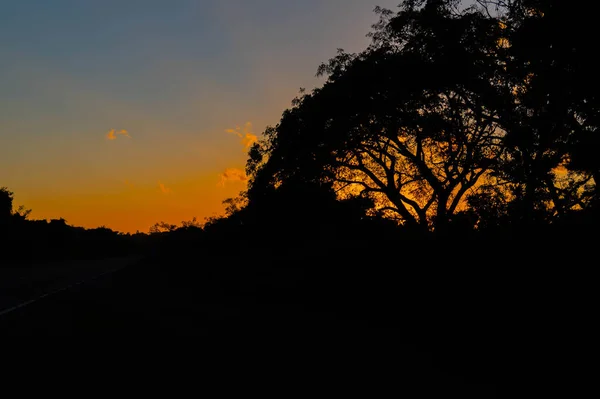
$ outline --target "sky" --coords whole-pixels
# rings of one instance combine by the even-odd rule
[[[122,232],[146,231],[160,220],[173,224],[223,214],[222,200],[235,196],[246,187],[244,170],[247,148],[270,125],[275,125],[301,87],[310,89],[324,82],[314,75],[319,64],[334,56],[338,47],[354,53],[365,48],[370,41],[365,36],[378,17],[371,11],[377,6],[395,9],[400,0],[51,0],[0,0],[0,187],[5,186],[15,193],[15,205],[26,205],[34,219],[65,218],[69,224],[89,228],[103,226]]]

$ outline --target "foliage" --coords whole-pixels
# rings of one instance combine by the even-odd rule
[[[328,186],[340,198],[368,198],[373,204],[369,214],[386,216],[408,226],[442,230],[460,216],[468,215],[474,228],[509,218],[519,222],[551,221],[567,213],[591,207],[597,197],[598,162],[588,148],[597,140],[598,90],[583,89],[587,80],[596,81],[589,66],[587,32],[579,28],[563,36],[554,27],[575,22],[573,8],[557,1],[479,1],[476,6],[466,7],[458,0],[406,0],[397,13],[379,8],[380,21],[373,26],[371,46],[356,55],[339,50],[337,55],[318,68],[318,75],[327,77],[325,84],[309,93],[301,92],[276,126],[268,128],[261,139],[250,150],[246,171],[251,178],[247,195],[250,205],[261,202],[285,186]]]
[[[5,187],[0,187],[0,226],[7,225],[12,214],[13,204],[13,197],[14,193],[10,191]]]
[[[156,234],[175,231],[178,227],[177,225],[168,223],[163,221],[161,221],[154,224],[154,225],[150,227],[149,232],[151,234]]]
[[[20,205],[15,211],[13,203],[14,193],[6,187],[0,187],[0,226],[6,226],[12,222],[20,220],[26,220],[30,215],[32,209],[27,209],[24,205]]]
[[[19,262],[111,257],[127,255],[140,249],[146,236],[140,235],[121,234],[103,226],[97,228],[89,229],[69,225],[65,219],[37,220],[29,218],[31,211],[23,206],[13,208],[13,193],[4,186],[0,190],[0,206],[2,210],[0,214],[0,262],[8,259]]]

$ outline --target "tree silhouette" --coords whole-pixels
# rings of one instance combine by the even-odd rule
[[[14,193],[10,191],[7,187],[0,187],[0,226],[7,226],[11,223],[23,221],[29,217],[31,210],[26,208],[24,205],[20,205],[15,211],[13,201]]]
[[[7,187],[0,187],[0,226],[7,226],[12,215],[13,205],[13,198],[14,192],[9,191]]]
[[[2,250],[2,260],[9,259],[19,262],[40,261],[67,259],[98,258],[124,255],[139,249],[145,237],[140,235],[134,236],[122,234],[105,227],[89,229],[69,225],[66,220],[62,218],[49,220],[29,220],[30,210],[21,205],[14,209],[13,200],[13,192],[5,187],[0,187],[0,246]]]
[[[406,2],[397,16],[380,9],[381,21],[375,27],[372,46],[358,55],[339,51],[338,55],[319,68],[319,74],[329,76],[324,86],[296,99],[294,108],[285,112],[279,125],[267,132],[266,138],[251,150],[248,171],[252,176],[250,193],[257,185],[272,186],[297,181],[330,181],[341,197],[364,196],[373,200],[378,211],[397,218],[407,225],[428,228],[433,224],[441,229],[465,203],[466,195],[477,189],[478,183],[487,176],[503,154],[501,143],[504,134],[497,122],[497,111],[487,106],[482,97],[488,95],[488,100],[500,96],[492,78],[500,69],[488,55],[498,49],[499,27],[478,13],[458,14],[452,8],[455,2],[435,2],[422,8],[415,2]]]
[[[599,164],[593,150],[598,144],[598,78],[593,70],[593,21],[589,15],[570,3],[552,0],[528,0],[496,1],[480,0],[481,11],[489,15],[493,12],[503,29],[503,43],[506,50],[502,62],[507,72],[508,82],[513,92],[513,98],[501,112],[501,123],[507,134],[505,145],[509,154],[499,174],[502,181],[511,184],[510,189],[514,197],[514,217],[530,221],[538,217],[549,219],[563,216],[571,210],[588,208],[597,196],[597,185]]]
[[[228,198],[222,201],[222,203],[225,207],[225,214],[227,217],[232,216],[241,211],[244,207],[247,201],[245,193],[241,193],[238,197]]]
[[[169,232],[172,232],[176,230],[178,226],[174,224],[170,224],[166,222],[162,221],[156,223],[149,228],[149,233],[152,234],[157,234]]]
[[[573,24],[575,14],[571,8],[554,1],[479,1],[476,6],[466,7],[458,0],[406,0],[397,13],[377,8],[380,18],[371,33],[372,44],[357,55],[339,50],[336,56],[319,67],[318,74],[328,76],[325,84],[309,93],[302,92],[283,114],[279,124],[266,130],[262,138],[250,149],[246,172],[250,177],[248,196],[250,204],[287,185],[329,184],[339,198],[364,197],[373,201],[373,212],[397,219],[404,225],[427,229],[443,230],[460,215],[470,214],[473,227],[492,222],[482,218],[547,222],[573,211],[589,207],[597,191],[594,176],[598,174],[598,162],[588,149],[597,139],[597,92],[581,88],[591,73],[586,56],[570,54],[584,52],[586,44],[574,44],[583,34],[580,28],[566,35],[552,30],[559,23]]]

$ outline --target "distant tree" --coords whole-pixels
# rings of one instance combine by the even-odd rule
[[[175,231],[177,229],[177,225],[167,223],[163,221],[161,221],[154,224],[154,225],[150,227],[149,232],[151,234],[156,234]]]
[[[0,187],[0,225],[7,225],[11,221],[23,221],[27,219],[32,211],[28,209],[23,205],[20,205],[15,211],[14,208],[13,201],[14,193],[10,191],[7,187]]]
[[[0,245],[3,249],[3,256],[20,261],[62,259],[100,258],[112,256],[122,256],[139,247],[145,235],[139,233],[136,238],[128,234],[121,234],[104,226],[89,229],[69,225],[64,218],[48,220],[29,220],[30,210],[21,205],[14,210],[13,201],[13,193],[3,186],[0,190],[0,231],[2,238]],[[24,244],[36,250],[22,251]]]
[[[194,228],[200,228],[202,227],[200,222],[198,221],[196,217],[193,217],[191,220],[187,221],[182,221],[181,226],[181,228],[187,229]]]
[[[204,218],[203,228],[206,228],[213,225],[217,224],[225,219],[225,217],[223,216],[213,215]]]
[[[51,219],[49,223],[49,225],[54,227],[57,228],[64,228],[68,226],[68,225],[67,221],[63,218],[58,218],[60,219]]]
[[[12,215],[13,205],[13,197],[14,193],[10,191],[7,187],[0,187],[0,225],[7,225]]]
[[[18,210],[14,211],[13,216],[19,220],[23,221],[28,219],[32,211],[31,209],[27,209],[24,205],[20,205],[17,209]]]
[[[247,197],[245,192],[241,192],[237,197],[228,198],[221,202],[225,207],[225,215],[228,217],[233,215],[239,212],[244,208],[247,203]]]

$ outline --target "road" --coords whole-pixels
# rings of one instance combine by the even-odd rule
[[[527,361],[512,361],[530,352],[529,361],[540,356],[531,343],[546,349],[553,323],[560,319],[577,328],[578,334],[592,330],[590,313],[592,290],[568,290],[570,301],[579,306],[566,306],[565,296],[539,295],[530,279],[513,282],[505,279],[490,286],[484,278],[476,288],[461,289],[440,279],[428,278],[429,287],[407,278],[393,280],[392,300],[398,291],[399,297],[393,302],[368,298],[379,290],[378,286],[370,289],[368,280],[356,285],[359,276],[346,282],[339,280],[346,274],[336,273],[329,277],[318,269],[298,267],[287,259],[273,259],[274,267],[248,267],[243,256],[226,259],[222,256],[165,257],[159,261],[135,258],[0,268],[0,336],[132,336],[141,337],[198,336],[211,338],[199,342],[238,342],[242,340],[265,343],[265,337],[285,348],[292,342],[313,343],[318,347],[329,341],[352,350],[368,348],[369,352],[385,354],[387,358],[402,359],[405,368],[450,384],[444,374],[451,374],[451,381],[460,381],[459,375],[471,376],[470,381],[483,382],[469,389],[481,398],[493,397],[490,386],[494,381],[515,379],[514,375],[530,375],[532,368]],[[590,319],[589,327],[581,324]]]
[[[26,306],[48,296],[53,295],[74,286],[114,272],[139,261],[140,257],[133,256],[129,257],[97,260],[75,260],[28,264],[3,264],[0,268],[0,315],[11,312],[21,307]]]
[[[21,267],[3,268],[0,273],[0,333],[7,335],[71,335],[140,333],[149,334],[206,335],[242,328],[254,330],[269,324],[271,330],[312,329],[318,334],[328,324],[344,325],[350,328],[361,327],[361,321],[332,319],[330,312],[315,310],[308,313],[303,305],[280,297],[275,301],[263,301],[257,292],[274,280],[280,283],[300,278],[291,270],[258,276],[230,269],[224,265],[220,265],[222,272],[188,275],[184,272],[168,273],[170,268],[133,257],[89,262],[73,262]],[[218,264],[218,259],[211,259],[208,264]]]
[[[301,279],[298,270],[290,269],[252,275],[220,265],[224,272],[187,275],[168,273],[171,268],[133,258],[88,262],[79,262],[30,267],[22,270],[4,268],[2,272],[2,304],[4,311],[0,316],[0,336],[47,336],[100,337],[131,336],[136,338],[182,336],[207,337],[210,344],[202,350],[220,346],[215,343],[237,342],[241,340],[284,348],[294,342],[329,351],[330,345],[350,348],[354,354],[361,350],[385,364],[383,360],[394,358],[393,365],[385,368],[386,372],[395,375],[390,381],[395,381],[399,374],[420,390],[427,388],[437,392],[458,392],[462,397],[495,398],[495,388],[488,383],[475,383],[434,365],[432,354],[411,344],[398,329],[373,329],[363,320],[336,315],[331,310],[312,305],[296,303],[283,293],[294,293],[293,282]],[[267,287],[269,281],[278,281],[279,288]],[[269,290],[268,296],[277,300],[269,300],[260,293]]]

